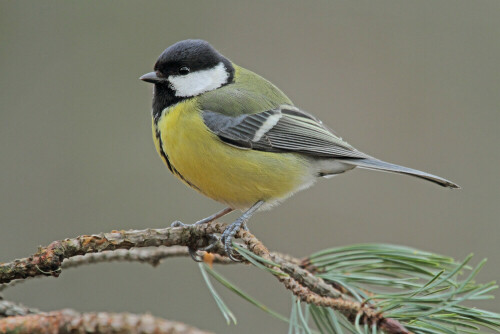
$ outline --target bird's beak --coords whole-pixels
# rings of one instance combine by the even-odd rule
[[[140,77],[140,80],[142,80],[146,82],[152,83],[154,84],[159,82],[163,80],[162,79],[158,77],[156,73],[154,72],[150,72]]]

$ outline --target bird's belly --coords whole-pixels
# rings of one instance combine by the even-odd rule
[[[286,198],[295,192],[312,184],[315,178],[311,173],[309,161],[296,154],[290,153],[274,153],[250,150],[244,150],[233,147],[224,143],[205,126],[200,114],[184,102],[185,106],[177,105],[174,109],[159,120],[158,125],[162,147],[169,160],[176,175],[187,184],[191,186],[210,198],[226,204],[234,208],[243,209],[249,207],[259,200],[263,200],[271,204]]]

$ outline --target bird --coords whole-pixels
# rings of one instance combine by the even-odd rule
[[[318,179],[331,177],[357,168],[403,174],[426,180],[447,188],[460,188],[457,184],[435,175],[380,160],[358,150],[344,140],[315,116],[299,108],[276,86],[261,76],[234,63],[224,56],[205,40],[189,39],[175,43],[163,51],[154,65],[154,71],[141,76],[140,80],[154,85],[152,107],[152,133],[156,150],[169,170],[184,183],[204,195],[227,206],[222,210],[193,224],[197,225],[211,222],[235,210],[243,212],[212,244],[201,250],[208,250],[220,239],[228,256],[234,261],[238,261],[233,246],[233,238],[241,228],[247,229],[246,223],[255,212],[271,208],[297,192],[313,185]],[[199,260],[195,249],[189,249],[193,259]],[[176,221],[173,226],[186,225]]]

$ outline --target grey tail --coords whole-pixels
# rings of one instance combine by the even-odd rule
[[[341,160],[343,163],[353,165],[362,168],[374,170],[404,174],[424,179],[435,183],[441,186],[450,188],[455,189],[460,189],[460,186],[450,181],[440,177],[428,173],[398,165],[389,163],[379,160],[372,158],[366,159],[343,159]]]

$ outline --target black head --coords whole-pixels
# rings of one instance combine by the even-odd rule
[[[191,72],[210,69],[222,62],[228,67],[227,70],[232,70],[231,62],[223,56],[207,42],[203,40],[190,40],[192,39],[178,42],[167,48],[160,56],[155,64],[154,71],[166,77],[170,75],[186,74],[182,68],[186,68]]]
[[[160,56],[154,66],[154,72],[148,73],[141,77],[141,80],[155,84],[155,91],[153,103],[153,114],[159,113],[167,107],[184,99],[198,95],[211,90],[216,89],[233,81],[234,73],[234,69],[230,61],[213,48],[208,42],[201,40],[185,40],[176,43],[167,48]]]

